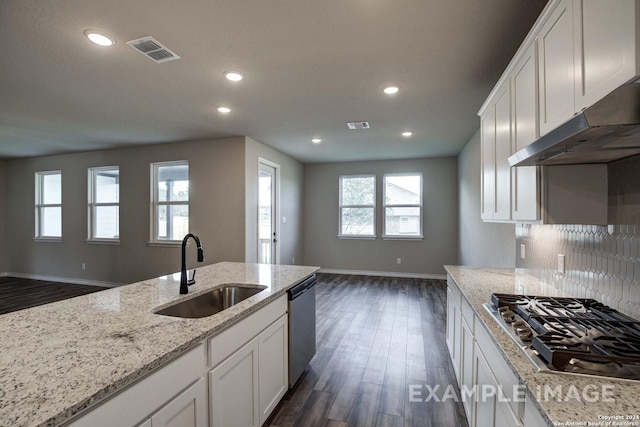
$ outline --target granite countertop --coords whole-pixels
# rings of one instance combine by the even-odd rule
[[[315,272],[318,267],[280,266],[223,262],[198,268],[197,283],[191,287],[189,296],[179,294],[179,273],[7,314],[0,316],[0,426],[56,426],[66,421],[73,415],[121,389],[193,347],[201,341],[227,327],[285,293],[291,287]],[[157,315],[150,312],[155,308],[168,305],[183,297],[191,297],[228,283],[263,284],[267,289],[230,308],[212,316],[200,319],[184,319]]]
[[[500,347],[508,364],[526,387],[528,396],[535,401],[541,413],[547,416],[549,425],[640,425],[640,420],[636,417],[640,415],[640,382],[597,377],[546,372],[537,372],[531,363],[517,346],[483,307],[483,303],[490,302],[491,293],[517,293],[535,295],[570,296],[522,272],[512,269],[493,269],[456,266],[445,266],[446,270],[458,286],[467,300],[471,305],[487,330]],[[560,399],[544,392],[559,386],[562,393]],[[611,420],[615,424],[606,424]],[[618,419],[608,417],[624,417]]]

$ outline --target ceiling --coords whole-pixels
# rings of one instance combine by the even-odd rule
[[[209,139],[239,135],[249,136],[306,163],[457,155],[479,127],[478,110],[544,6],[547,0],[184,0],[4,0],[0,2],[0,149],[0,158],[27,157],[165,142]],[[127,45],[126,41],[150,35],[180,56],[180,60],[157,64]],[[117,39],[115,46],[105,48],[92,44],[83,34],[86,29],[102,30]],[[223,77],[224,70],[241,70],[247,77],[234,84]],[[346,122],[369,121],[371,129],[348,131]],[[382,94],[382,88],[391,82],[400,86],[400,92],[392,96]],[[233,110],[224,116],[215,109],[224,104]],[[405,129],[415,132],[410,139],[399,135]],[[314,137],[323,139],[319,144],[310,143]]]

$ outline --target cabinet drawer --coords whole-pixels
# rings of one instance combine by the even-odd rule
[[[500,349],[479,319],[476,316],[475,335],[477,345],[487,360],[491,362],[491,370],[501,387],[504,394],[508,400],[514,413],[521,419],[524,413],[524,403],[518,394],[519,390],[518,388],[520,383],[517,376],[510,367]]]
[[[234,324],[208,340],[209,356],[209,366],[214,367],[243,346],[280,317],[287,312],[287,296],[286,294],[261,308],[254,313]]]

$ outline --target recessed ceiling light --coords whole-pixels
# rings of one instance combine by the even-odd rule
[[[225,78],[231,81],[235,82],[243,80],[244,76],[245,75],[241,73],[236,71],[226,71],[224,74]]]
[[[391,85],[384,88],[383,91],[386,94],[391,95],[395,94],[399,92],[399,87],[394,85]]]
[[[404,131],[406,132],[402,132],[402,136],[405,137],[410,137],[414,134],[413,133],[412,131]]]
[[[226,114],[227,114],[231,112],[231,109],[229,107],[221,106],[216,108],[219,113]]]
[[[112,37],[104,33],[94,30],[86,30],[84,33],[87,38],[94,43],[106,47],[113,46],[116,42]]]
[[[313,138],[311,141],[315,144],[320,144],[318,143],[322,142],[322,139],[318,138]]]

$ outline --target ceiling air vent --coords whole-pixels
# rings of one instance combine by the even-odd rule
[[[352,130],[370,129],[370,126],[368,122],[364,121],[361,121],[357,122],[351,122],[347,123],[348,129]]]
[[[127,44],[143,54],[157,63],[161,63],[179,59],[181,58],[151,36],[145,37],[127,42]]]

